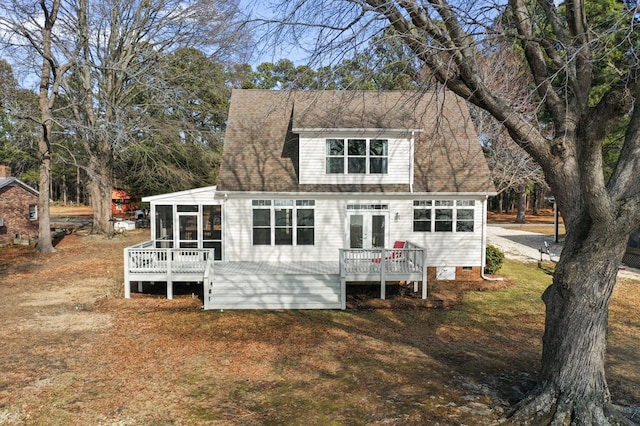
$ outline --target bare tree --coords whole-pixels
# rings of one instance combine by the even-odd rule
[[[343,54],[346,50],[363,46],[366,40],[389,26],[441,84],[457,95],[489,113],[502,124],[513,140],[539,164],[562,212],[567,233],[564,248],[551,285],[545,290],[546,318],[541,368],[537,387],[520,404],[512,419],[517,424],[562,424],[601,425],[633,422],[624,416],[633,412],[612,403],[605,375],[605,359],[609,304],[628,236],[640,223],[640,46],[639,39],[636,2],[609,2],[606,7],[596,7],[583,1],[569,1],[559,6],[550,1],[509,0],[503,3],[432,0],[298,0],[278,2],[279,20],[264,21],[275,28],[273,34],[281,39],[292,35],[310,42],[316,54]],[[536,111],[522,110],[523,99],[509,91],[497,88],[489,81],[481,63],[486,56],[487,41],[500,39],[520,52],[523,58],[521,70],[529,76],[532,87],[524,102],[535,101]],[[602,146],[609,132],[622,122],[624,126],[624,142],[610,178],[606,179],[603,169]],[[607,55],[612,49],[622,53],[616,60]],[[597,80],[606,74],[609,80],[604,84]],[[306,38],[298,32],[309,31]]]
[[[43,160],[43,179],[40,186],[43,213],[48,210],[48,179],[44,180],[45,172],[49,174],[52,131],[62,132],[68,162],[85,170],[87,178],[86,184],[94,212],[93,233],[104,233],[109,231],[111,212],[111,192],[119,156],[137,142],[156,131],[151,114],[160,108],[170,109],[181,93],[159,78],[158,68],[167,66],[165,59],[168,54],[186,46],[204,49],[207,54],[223,60],[241,55],[247,36],[237,31],[234,23],[239,17],[238,0],[54,0],[49,9],[46,0],[33,4],[28,0],[11,0],[0,5],[0,29],[4,38],[2,45],[15,51],[15,59],[21,62],[23,76],[34,71],[32,67],[35,56],[43,59],[39,88],[43,131],[40,156]],[[47,214],[41,214],[41,227],[49,226]],[[43,13],[36,14],[39,6]]]
[[[170,108],[176,104],[175,96],[181,96],[159,79],[158,68],[167,66],[165,59],[168,53],[185,46],[200,46],[221,57],[239,49],[230,47],[231,42],[237,43],[243,39],[231,28],[237,14],[236,1],[228,0],[207,1],[157,0],[111,0],[105,1],[69,0],[70,14],[76,18],[68,32],[74,34],[80,54],[75,58],[73,73],[65,82],[65,88],[73,115],[63,125],[76,136],[83,148],[85,161],[81,165],[89,176],[87,185],[94,213],[93,232],[103,233],[109,230],[111,213],[111,192],[118,158],[144,135],[151,135],[160,129],[154,129],[151,115],[154,110]]]
[[[505,131],[491,134],[490,139],[486,141],[483,147],[498,195],[507,191],[514,191],[518,197],[518,211],[515,223],[524,223],[525,219],[526,199],[526,188],[535,184],[546,186],[542,169],[525,150],[513,142]]]
[[[54,0],[49,3],[44,0],[34,3],[18,0],[5,1],[0,9],[0,31],[4,36],[3,44],[15,52],[31,53],[42,62],[36,74],[39,80],[38,93],[39,117],[31,116],[41,126],[41,135],[38,145],[39,165],[39,197],[38,208],[39,236],[37,246],[39,251],[46,253],[54,250],[51,237],[49,208],[50,192],[52,146],[54,122],[53,109],[64,74],[70,67],[71,63],[60,63],[56,48],[60,46],[57,42],[54,32],[61,6],[61,0]]]

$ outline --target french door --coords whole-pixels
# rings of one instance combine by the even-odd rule
[[[349,248],[360,248],[364,249],[379,248],[384,248],[385,244],[387,231],[386,227],[388,214],[376,211],[359,211],[357,212],[349,212],[348,231],[348,236]]]

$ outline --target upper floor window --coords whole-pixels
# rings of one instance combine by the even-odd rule
[[[387,174],[388,170],[388,139],[326,139],[326,174]]]
[[[474,232],[474,212],[475,200],[420,200],[413,202],[413,228],[414,232]]]

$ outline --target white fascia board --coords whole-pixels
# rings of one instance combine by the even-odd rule
[[[216,190],[216,186],[210,186],[208,187],[204,187],[170,193],[162,194],[151,196],[143,197],[141,201],[146,202],[156,202],[162,200],[170,201],[178,197],[200,194],[204,192],[212,192],[212,199],[215,198]]]
[[[410,199],[426,197],[427,198],[442,198],[455,199],[456,197],[483,198],[489,196],[498,195],[494,192],[442,192],[434,193],[426,192],[422,193],[416,192],[271,192],[249,191],[220,191],[216,194],[218,198],[225,197],[251,199],[351,199],[355,197],[363,199]]]
[[[369,128],[293,128],[291,132],[306,136],[314,135],[333,134],[355,135],[372,134],[378,135],[387,134],[391,135],[402,134],[408,134],[413,132],[417,133],[425,131],[422,129],[403,129]]]

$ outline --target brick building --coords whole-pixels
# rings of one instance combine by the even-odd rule
[[[0,244],[12,243],[16,238],[22,240],[35,238],[38,234],[38,191],[11,175],[11,168],[6,165],[0,164]]]

